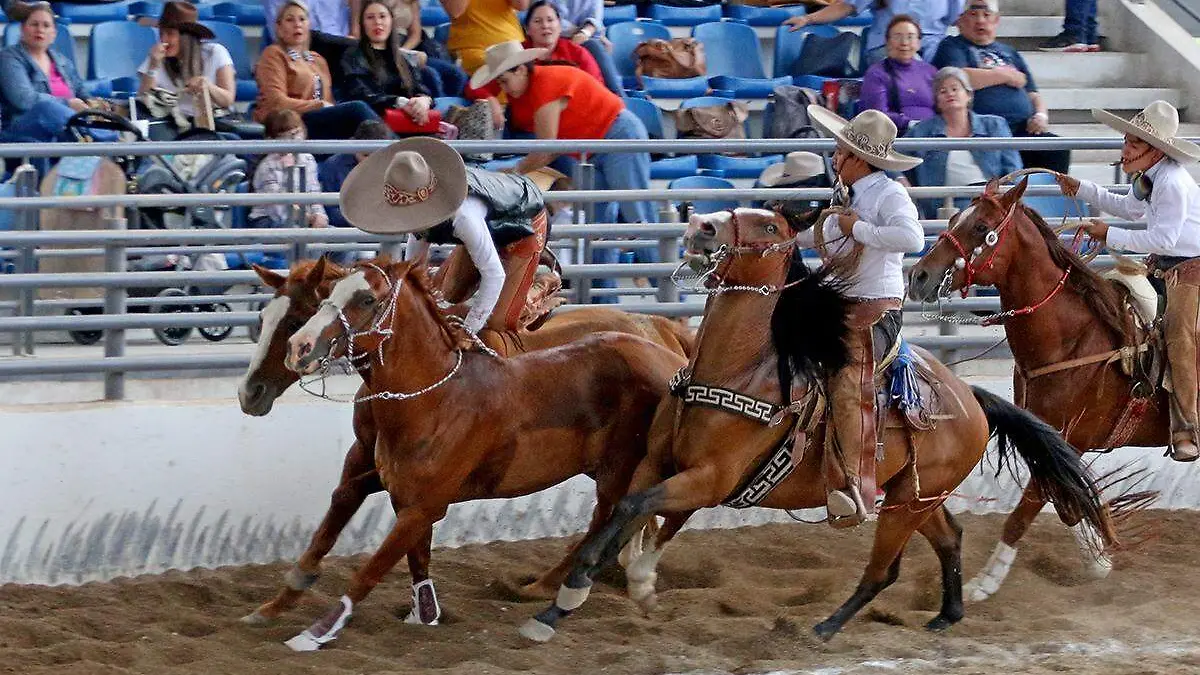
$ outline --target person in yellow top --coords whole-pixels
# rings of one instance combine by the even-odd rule
[[[531,0],[440,0],[452,20],[447,47],[455,57],[461,59],[461,67],[470,75],[485,63],[484,51],[492,45],[514,40],[519,42],[525,38],[524,32],[515,12],[528,10]]]

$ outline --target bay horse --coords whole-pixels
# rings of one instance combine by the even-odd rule
[[[287,366],[300,374],[310,374],[328,358],[348,357],[363,378],[366,393],[358,402],[368,404],[374,424],[373,458],[380,482],[388,490],[397,520],[378,551],[353,576],[349,589],[332,610],[286,644],[296,651],[312,651],[336,638],[354,609],[403,555],[428,541],[430,528],[445,515],[450,504],[482,498],[505,498],[531,494],[583,473],[596,479],[597,499],[591,528],[605,521],[644,455],[650,422],[667,389],[669,376],[686,362],[683,357],[641,337],[612,332],[600,333],[551,349],[503,358],[482,351],[459,323],[451,322],[438,306],[423,260],[384,264],[362,263],[336,282],[311,319],[288,339]]]
[[[288,338],[315,314],[320,302],[328,297],[332,284],[350,271],[324,259],[295,263],[286,277],[258,266],[253,267],[266,286],[275,289],[275,296],[260,313],[261,333],[253,359],[240,384],[238,394],[242,410],[250,416],[268,415],[275,400],[300,378],[284,364]],[[353,421],[355,440],[347,452],[339,481],[331,496],[330,505],[306,548],[285,576],[285,583],[273,598],[242,619],[252,625],[266,624],[295,606],[304,593],[319,580],[321,560],[331,551],[344,528],[368,496],[384,490],[375,467],[374,452],[376,432],[371,406],[364,402],[354,406]],[[587,307],[575,310],[554,312],[538,330],[496,333],[498,351],[503,356],[551,348],[600,332],[615,331],[643,337],[687,358],[694,348],[694,334],[677,322],[658,316],[638,315],[603,307]],[[431,557],[432,528],[407,557],[413,588],[412,609],[405,622],[436,625],[442,613],[428,568]],[[551,598],[568,570],[572,559],[568,556],[557,565],[518,590],[520,596],[532,598]],[[355,396],[360,399],[370,393],[364,384]],[[387,266],[387,259],[374,259],[373,264]]]
[[[666,516],[658,535],[626,569],[630,596],[646,611],[655,606],[655,567],[664,547],[694,511],[740,498],[763,469],[774,466],[790,435],[795,452],[779,465],[789,468],[754,504],[783,510],[822,507],[827,503],[821,449],[826,438],[822,382],[847,361],[846,318],[849,302],[828,266],[811,272],[800,257],[789,221],[768,210],[738,209],[691,218],[685,240],[692,256],[704,262],[709,293],[695,357],[673,383],[673,396],[662,403],[654,419],[647,458],[639,465],[628,494],[618,504],[611,518],[578,549],[576,563],[553,604],[520,627],[522,636],[541,642],[553,638],[556,623],[584,604],[594,579],[649,517]],[[936,374],[944,414],[929,431],[910,429],[889,404],[877,474],[886,493],[878,518],[870,560],[853,595],[813,631],[827,641],[867,603],[898,578],[900,556],[913,532],[919,532],[931,543],[941,563],[942,603],[939,613],[925,625],[930,630],[944,629],[962,619],[961,530],[943,502],[981,460],[991,436],[997,436],[1001,467],[1012,459],[1011,443],[1028,466],[1034,482],[1055,501],[1065,519],[1088,519],[1109,534],[1098,493],[1076,453],[1053,428],[991,393],[964,383],[924,350],[912,349]]]
[[[1036,211],[1021,202],[1028,179],[1000,194],[997,180],[951,220],[948,229],[910,271],[909,298],[930,303],[955,291],[964,292],[973,285],[996,287],[1003,311],[989,320],[1003,325],[1014,361],[1015,401],[1060,430],[1078,451],[1107,450],[1121,446],[1163,447],[1169,442],[1168,405],[1163,391],[1146,391],[1137,400],[1134,380],[1121,368],[1122,355],[1141,349],[1125,307],[1122,291],[1111,281],[1091,270],[1077,254],[1067,247]],[[1015,561],[1017,544],[1046,502],[1035,485],[1029,485],[1004,525],[1002,538],[982,571],[967,584],[968,599],[980,601],[996,592]],[[1073,528],[1088,573],[1102,579],[1111,569],[1111,560],[1095,546],[1096,535],[1085,521]]]

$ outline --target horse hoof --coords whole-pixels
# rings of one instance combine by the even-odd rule
[[[1102,580],[1108,577],[1113,568],[1113,564],[1110,558],[1104,557],[1091,560],[1085,561],[1084,566],[1086,575],[1091,579],[1096,580]]]
[[[312,637],[308,631],[304,631],[283,643],[292,650],[298,652],[311,652],[318,651],[323,644]]]
[[[839,631],[839,627],[829,621],[825,621],[813,627],[813,632],[818,638],[824,642],[828,642]]]
[[[634,600],[644,616],[648,617],[654,613],[657,608],[657,594],[654,593],[642,598]]]
[[[256,611],[244,616],[239,619],[240,622],[246,625],[253,626],[264,626],[269,625],[273,620],[257,611]]]
[[[931,632],[940,632],[950,628],[954,623],[956,622],[940,615],[929,621],[925,626],[925,629]]]
[[[554,628],[540,621],[535,618],[531,618],[522,625],[519,630],[520,635],[534,642],[543,643],[547,642],[553,638],[556,632]]]

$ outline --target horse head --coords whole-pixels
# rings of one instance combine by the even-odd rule
[[[955,291],[965,294],[972,285],[992,286],[1006,274],[1010,262],[1016,259],[1018,245],[1016,236],[1008,236],[1015,220],[1022,216],[1021,198],[1027,188],[1028,179],[1000,194],[998,180],[990,181],[982,194],[974,198],[966,208],[954,216],[935,244],[910,271],[909,298],[927,303]]]
[[[683,240],[689,266],[698,271],[707,271],[707,275],[717,274],[709,280],[720,284],[731,272],[738,277],[738,283],[762,283],[764,277],[778,272],[778,265],[763,265],[769,258],[769,253],[792,250],[794,232],[787,220],[779,214],[765,209],[738,208],[733,210],[707,214],[692,214]]]
[[[327,296],[332,283],[346,274],[346,270],[322,257],[316,261],[303,261],[293,266],[286,277],[257,265],[252,266],[265,285],[275,289],[275,296],[260,312],[261,329],[256,350],[249,367],[239,386],[238,395],[243,412],[249,415],[262,416],[270,412],[274,401],[298,379],[298,375],[284,366],[287,347],[287,339],[316,313],[320,301]]]

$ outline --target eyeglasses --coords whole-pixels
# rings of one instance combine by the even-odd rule
[[[888,40],[897,43],[904,43],[919,42],[921,38],[920,35],[914,32],[907,33],[893,33],[888,36]]]
[[[306,130],[303,128],[294,128],[280,133],[276,138],[288,140],[303,140],[306,134]]]

